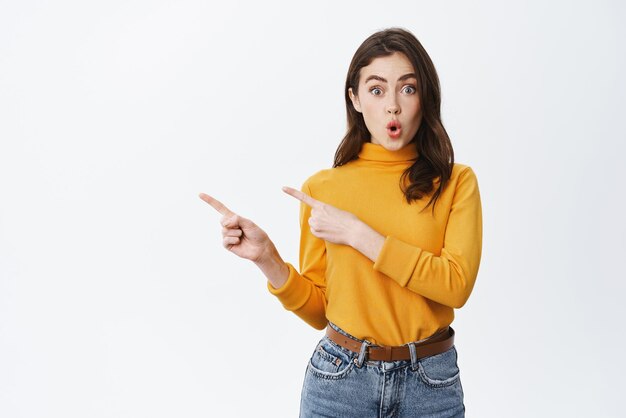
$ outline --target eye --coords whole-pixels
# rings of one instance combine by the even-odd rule
[[[370,93],[376,96],[378,96],[382,94],[382,89],[378,87],[371,87],[369,91]]]
[[[416,93],[416,89],[414,86],[410,85],[407,85],[403,87],[402,91],[407,94],[412,94]]]

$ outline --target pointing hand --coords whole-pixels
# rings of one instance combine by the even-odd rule
[[[308,221],[312,233],[317,237],[332,243],[351,245],[353,244],[353,240],[357,233],[357,229],[362,222],[353,214],[335,207],[329,204],[319,201],[304,193],[296,189],[284,186],[282,190],[286,193],[292,196],[311,207],[311,215]]]
[[[254,262],[259,262],[266,253],[272,248],[273,244],[266,233],[253,222],[229,210],[226,206],[216,199],[204,193],[200,193],[199,197],[206,202],[223,215],[220,222],[222,226],[223,246],[228,250],[242,258],[248,259]]]

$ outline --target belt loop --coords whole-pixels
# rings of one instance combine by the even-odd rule
[[[413,371],[417,370],[418,366],[418,360],[415,346],[414,342],[409,342],[408,345],[410,353],[411,361],[411,370]]]
[[[365,359],[365,353],[366,355],[368,345],[369,345],[367,340],[363,340],[358,357],[355,361],[357,367],[361,368]]]

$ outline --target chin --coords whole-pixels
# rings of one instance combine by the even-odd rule
[[[404,141],[397,139],[389,139],[387,140],[387,144],[388,144],[395,149],[400,149],[407,145],[410,142],[408,141]]]

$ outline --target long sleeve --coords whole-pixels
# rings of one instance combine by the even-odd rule
[[[300,249],[299,254],[300,274],[291,263],[286,263],[289,269],[289,275],[285,284],[276,290],[268,280],[267,284],[268,290],[280,300],[286,310],[292,311],[314,328],[321,330],[327,326],[326,309],[327,302],[325,297],[326,285],[326,248],[325,241],[312,234],[308,222],[311,212],[311,207],[300,201]],[[311,197],[311,192],[307,179],[300,190]]]
[[[443,247],[439,256],[403,241],[391,235],[386,236],[383,246],[374,264],[373,268],[394,280],[401,286],[441,304],[454,308],[461,308],[466,302],[474,286],[479,267],[482,248],[482,213],[481,202],[477,179],[471,167],[467,167],[459,175],[445,232]]]

